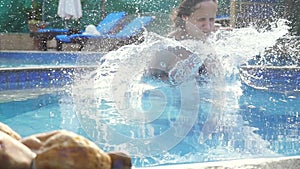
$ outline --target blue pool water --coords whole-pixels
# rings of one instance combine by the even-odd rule
[[[25,67],[33,67],[31,66],[37,67],[50,66],[48,65],[55,66],[62,66],[79,65],[83,66],[84,65],[94,65],[97,61],[98,63],[100,56],[101,58],[101,54],[97,53],[88,53],[64,52],[60,53],[56,52],[44,52],[44,53],[33,51],[26,52],[18,51],[0,51],[0,68],[16,67],[20,66]]]
[[[299,155],[300,148],[299,139],[300,130],[299,115],[300,93],[280,93],[264,91],[257,90],[247,87],[244,88],[243,94],[239,102],[240,106],[240,110],[239,112],[243,118],[248,124],[250,126],[257,127],[255,128],[259,129],[254,132],[257,133],[265,140],[270,141],[270,149],[280,154],[289,155]]]
[[[13,52],[0,52],[0,91],[5,90],[26,89],[35,88],[39,88],[60,87],[64,85],[69,84],[73,77],[76,72],[83,72],[87,70],[94,70],[103,54],[96,53],[74,53],[68,52],[64,53],[52,52],[47,52],[43,53],[37,52]]]
[[[163,152],[159,155],[154,149],[151,157],[138,157],[133,158],[134,166],[141,166],[178,163],[200,162],[253,157],[286,156],[299,155],[300,149],[299,136],[300,132],[299,128],[300,94],[296,92],[282,93],[273,92],[254,89],[244,85],[238,85],[237,87],[235,82],[228,82],[228,89],[231,85],[235,88],[239,87],[242,93],[239,98],[229,93],[228,99],[232,101],[233,107],[228,106],[225,119],[220,125],[203,144],[200,144],[198,139],[203,123],[207,117],[199,112],[198,116],[195,123],[185,137],[167,152]],[[104,133],[95,133],[96,126],[94,119],[86,122],[79,111],[85,111],[76,107],[77,101],[69,90],[71,87],[67,85],[59,88],[51,89],[46,88],[17,90],[11,90],[1,91],[0,120],[10,126],[24,137],[32,134],[60,129],[64,129],[72,131],[82,135],[98,143],[100,147],[107,151],[114,150],[115,140],[111,146],[106,142],[99,142],[99,140],[108,141],[104,139],[98,139]],[[162,134],[171,124],[172,118],[163,116],[151,122],[156,135]],[[173,113],[174,117],[178,115],[178,107],[174,107],[174,103],[180,103],[179,98],[174,97],[179,93],[174,89],[170,90],[165,90],[164,93],[173,96],[172,100],[168,99],[167,107],[165,113]],[[136,125],[135,123],[123,124],[116,124],[112,122],[110,128],[118,130],[121,135],[126,135],[131,132],[136,133],[140,131],[134,131],[134,126],[141,127],[147,127],[147,125]],[[100,110],[109,113],[110,103],[103,100],[101,106],[96,107],[95,113]],[[145,103],[151,96],[155,100],[155,96],[148,93],[144,93],[144,97]],[[138,145],[136,151],[144,152],[142,145]],[[128,147],[124,147],[124,151],[131,151]],[[136,139],[142,136],[131,136]],[[151,137],[151,134],[144,136]],[[232,124],[223,124],[227,122]]]
[[[105,151],[126,151],[133,157],[133,163],[135,167],[145,166],[214,161],[255,157],[271,157],[300,155],[299,126],[300,99],[298,69],[274,68],[267,69],[245,68],[246,72],[238,71],[239,58],[243,64],[246,59],[245,53],[253,50],[253,46],[259,41],[255,38],[251,47],[249,39],[254,37],[251,33],[249,38],[245,37],[247,43],[243,44],[240,38],[245,36],[236,35],[238,43],[231,38],[225,45],[234,46],[226,52],[221,42],[219,46],[221,55],[233,55],[237,57],[226,57],[222,58],[230,73],[226,75],[225,80],[216,89],[203,79],[198,79],[182,86],[169,86],[157,81],[145,81],[148,83],[135,83],[134,78],[139,74],[134,74],[135,70],[143,69],[143,62],[147,57],[148,44],[131,49],[129,47],[105,56],[106,61],[102,63],[102,55],[95,53],[52,53],[0,52],[1,65],[0,70],[0,121],[9,125],[24,137],[32,134],[60,129],[66,129],[82,135],[93,141]],[[249,84],[246,78],[254,72],[260,77],[249,78]],[[275,32],[272,36],[266,34],[266,38],[256,37],[260,39],[266,39],[279,34]],[[119,62],[125,62],[121,68],[115,67]],[[241,49],[246,50],[241,52],[231,49]],[[239,76],[245,74],[243,82]],[[272,76],[273,70],[276,70],[276,76]],[[258,54],[259,50],[248,55]],[[258,48],[265,48],[261,43]],[[243,45],[237,48],[236,44]]]

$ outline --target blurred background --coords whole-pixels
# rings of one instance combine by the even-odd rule
[[[27,22],[33,14],[37,16],[35,19],[49,23],[51,27],[56,27],[61,28],[63,25],[63,21],[57,14],[58,4],[59,0],[1,0],[0,5],[0,17],[1,21],[0,26],[0,32],[29,32]],[[83,15],[78,22],[74,20],[70,25],[82,28],[89,24],[97,24],[105,14],[115,11],[125,11],[131,14],[150,12],[154,12],[168,15],[172,10],[178,6],[180,0],[81,0]],[[255,2],[259,3],[272,4],[276,3],[276,11],[277,15],[280,15],[291,21],[292,32],[299,35],[300,31],[300,0],[219,0],[219,5],[218,16],[230,16],[230,10],[237,10],[242,8],[243,3],[247,3]],[[252,6],[252,10],[258,10],[253,7]],[[230,5],[234,2],[234,6]]]
[[[58,16],[57,12],[59,0],[0,0],[0,35],[2,38],[8,34],[11,36],[16,36],[16,33],[21,34],[25,34],[30,33],[30,23],[40,23],[52,28],[62,28],[66,27],[82,30],[88,25],[92,24],[97,25],[107,13],[118,11],[124,11],[132,15],[138,15],[147,13],[151,13],[157,15],[165,21],[159,21],[153,29],[163,31],[169,31],[166,29],[160,27],[162,26],[171,25],[163,23],[169,21],[170,13],[177,7],[181,0],[81,0],[82,10],[82,17],[76,20],[69,19],[67,26],[65,20]],[[222,24],[236,28],[249,26],[250,23],[256,23],[257,26],[265,26],[272,21],[279,18],[283,18],[289,20],[290,34],[298,36],[300,35],[300,0],[219,0],[219,5],[218,16],[223,20]],[[7,45],[8,41],[1,40],[0,49],[4,49],[3,45]],[[24,38],[19,36],[15,38]]]

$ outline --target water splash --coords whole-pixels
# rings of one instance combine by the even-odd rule
[[[171,127],[178,114],[172,106],[168,105],[170,110],[162,114],[160,109],[166,109],[166,103],[170,102],[180,104],[177,98],[178,93],[174,92],[164,93],[160,91],[160,88],[169,87],[164,83],[155,83],[155,85],[147,85],[141,82],[142,77],[153,53],[158,50],[164,49],[170,46],[183,46],[199,54],[203,48],[203,43],[189,40],[182,43],[150,33],[147,33],[144,43],[137,45],[131,45],[125,46],[104,56],[100,62],[98,70],[80,79],[79,83],[74,85],[73,91],[75,102],[77,106],[76,111],[80,122],[87,134],[106,151],[114,150],[127,151],[134,154],[134,163],[138,166],[156,165],[170,163],[199,162],[262,156],[275,156],[277,152],[272,152],[269,148],[269,142],[263,139],[258,135],[253,132],[257,129],[250,127],[243,120],[238,113],[239,108],[238,99],[242,94],[241,89],[241,84],[238,78],[234,78],[223,84],[223,88],[214,88],[213,90],[223,94],[224,100],[218,104],[222,104],[221,108],[217,110],[220,114],[216,114],[218,123],[216,130],[208,132],[206,139],[199,141],[201,126],[204,123],[199,121],[202,115],[198,116],[197,121],[190,134],[168,152],[164,152],[160,144],[154,144],[159,147],[151,146],[145,146],[148,142],[134,142],[131,138],[140,139],[147,139],[166,132],[163,127],[158,132],[156,126],[146,124],[147,120],[161,116],[165,116],[168,121],[164,121],[165,127]],[[215,36],[210,39],[210,43],[214,45],[214,51],[224,68],[223,76],[227,78],[233,75],[238,75],[238,69],[240,65],[256,55],[264,53],[265,49],[275,44],[276,40],[284,35],[288,33],[288,27],[284,24],[286,20],[280,20],[272,25],[271,30],[257,30],[251,27],[238,29],[231,31],[222,31],[216,32]],[[144,109],[142,102],[144,94],[150,91],[157,91],[152,93],[152,97],[158,99],[150,104],[155,105],[156,109],[152,109],[152,112],[159,113],[152,116],[140,116],[140,111]],[[213,99],[204,97],[205,103],[216,103]],[[111,132],[119,132],[121,136],[117,137]],[[127,109],[133,105],[137,109]],[[200,105],[200,109],[210,109]],[[163,152],[159,154],[155,153],[151,156],[152,152]],[[191,100],[191,106],[195,103]],[[145,156],[145,150],[147,153],[149,156]],[[192,137],[194,133],[197,137]],[[188,118],[184,120],[192,120]]]
[[[263,28],[258,30],[253,27],[249,27],[237,29],[235,29],[232,31],[218,31],[213,38],[212,41],[218,54],[218,56],[222,57],[223,62],[224,66],[227,70],[227,74],[233,71],[231,70],[237,68],[248,60],[252,58],[257,55],[264,55],[266,48],[272,47],[276,42],[280,38],[288,34],[289,26],[287,26],[288,20],[280,19],[276,22],[270,23],[271,28]]]

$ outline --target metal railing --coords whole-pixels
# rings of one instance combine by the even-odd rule
[[[279,4],[280,4],[280,0],[231,0],[230,9],[231,23],[230,23],[232,27],[236,27],[237,28],[249,26],[251,24],[253,24],[257,26],[262,27],[264,26],[278,17],[280,13],[280,9]]]

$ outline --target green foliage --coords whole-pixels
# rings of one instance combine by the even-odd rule
[[[35,0],[36,4],[37,5],[33,8],[35,9],[39,9],[40,10],[33,11],[32,5],[31,4],[31,0],[21,0],[23,1],[17,0],[4,0],[0,1],[0,18],[1,22],[0,27],[0,32],[28,32],[27,20],[30,15],[28,14],[34,14],[36,19],[40,19],[41,17],[41,10],[40,8],[42,0]]]
[[[64,27],[63,20],[57,15],[58,1],[60,0],[34,0],[34,5],[32,9],[31,0],[2,0],[0,3],[0,17],[1,21],[0,28],[0,32],[28,32],[27,23],[28,19],[42,20],[42,18],[47,22],[49,22],[51,27]],[[125,11],[129,14],[135,14],[138,12],[148,12],[152,11],[166,13],[170,12],[179,2],[179,0],[147,0],[149,1],[141,0],[106,0],[105,13],[109,13],[115,11]],[[81,0],[83,12],[83,15],[79,22],[73,20],[70,22],[70,26],[75,26],[79,29],[83,29],[86,25],[91,24],[97,24],[102,18],[102,0]],[[44,8],[42,12],[42,7],[44,1]]]
[[[218,11],[218,15],[223,16],[227,16],[225,15],[229,16],[230,12],[230,0],[219,0],[218,3],[218,8],[219,6]]]
[[[40,3],[34,3],[32,7],[28,8],[25,10],[27,17],[28,20],[40,20],[41,22],[42,18],[42,4]]]
[[[32,17],[38,20],[43,20],[50,23],[49,27],[58,28],[64,27],[64,23],[62,19],[57,15],[57,11],[58,5],[59,0],[34,0],[35,4],[32,9],[32,5],[31,0],[0,0],[0,17],[1,21],[0,28],[0,32],[28,32],[28,28],[27,23],[28,19]],[[106,14],[111,12],[118,11],[125,11],[129,14],[145,13],[150,12],[154,12],[166,15],[170,14],[173,9],[177,7],[181,0],[106,0],[105,12]],[[78,21],[70,20],[69,25],[71,27],[75,27],[79,29],[84,29],[87,25],[92,24],[97,24],[101,21],[102,17],[102,0],[81,0],[82,6],[83,14],[82,18]],[[219,15],[224,15],[229,14],[229,6],[230,0],[219,0]],[[300,0],[295,0],[298,1],[298,5]],[[44,8],[42,8],[44,2]],[[300,12],[299,8],[297,12]]]

